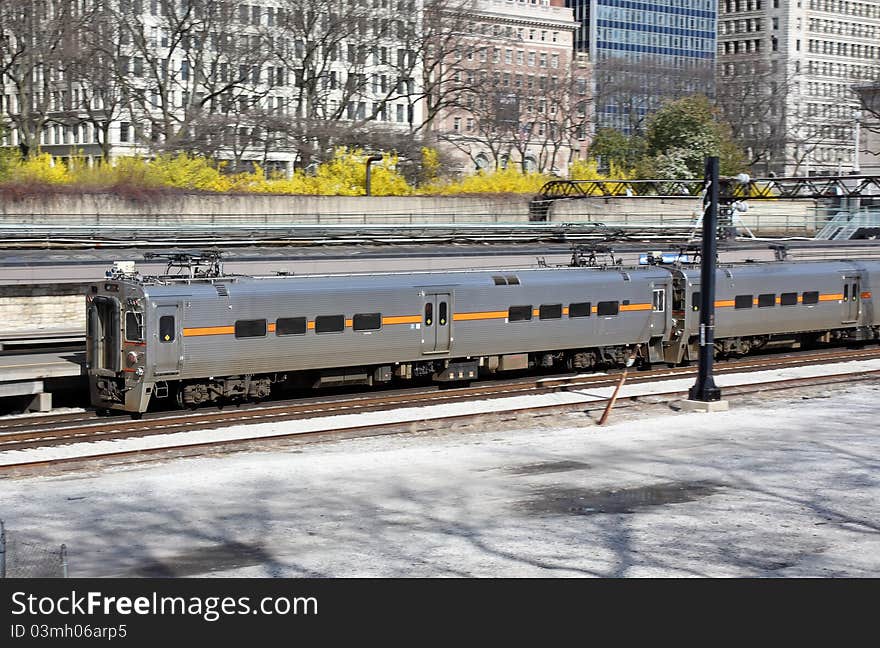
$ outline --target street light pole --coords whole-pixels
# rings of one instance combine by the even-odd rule
[[[700,343],[698,375],[696,382],[689,392],[689,400],[706,403],[721,400],[721,390],[715,384],[713,377],[714,343],[714,328],[715,276],[717,249],[717,231],[720,177],[719,172],[719,156],[707,157],[705,171],[705,180],[710,185],[704,201],[704,212],[702,226],[701,277],[700,286],[701,295],[700,316]]]

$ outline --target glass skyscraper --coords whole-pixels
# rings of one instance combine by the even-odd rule
[[[594,67],[594,113],[597,128],[612,127],[627,133],[640,132],[648,114],[660,106],[663,100],[696,93],[713,94],[717,35],[717,0],[661,0],[650,2],[630,0],[567,0],[581,24],[575,36],[575,50],[588,52]]]

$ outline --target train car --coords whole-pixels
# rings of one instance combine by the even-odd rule
[[[872,279],[880,278],[880,261],[834,261],[746,263],[719,267],[716,272],[715,325],[715,351],[717,356],[745,355],[751,351],[781,346],[796,348],[821,343],[871,340],[880,337],[880,322],[873,309]],[[666,354],[668,360],[675,362],[698,357],[699,342],[700,270],[695,268],[674,269],[673,320]]]
[[[88,297],[87,360],[92,404],[99,410],[121,410],[137,415],[145,411],[153,399],[172,400],[184,408],[207,403],[266,399],[278,383],[309,387],[356,384],[371,385],[423,378],[443,383],[466,382],[485,374],[542,367],[580,370],[623,363],[634,350],[640,362],[675,364],[697,358],[699,347],[700,268],[654,265],[634,268],[552,268],[494,271],[423,272],[285,277],[216,276],[202,279],[117,277],[92,285]],[[739,355],[774,346],[796,347],[822,342],[871,340],[880,336],[880,324],[873,310],[872,279],[880,276],[880,263],[871,261],[742,263],[718,268],[716,278],[716,355]]]
[[[98,410],[118,409],[136,414],[144,412],[152,399],[175,399],[180,406],[268,397],[274,384],[282,382],[315,387],[350,384],[371,385],[428,376],[437,382],[470,381],[481,373],[527,369],[534,366],[584,368],[624,361],[630,347],[640,345],[647,360],[661,361],[670,318],[667,307],[672,288],[671,275],[664,267],[622,269],[578,268],[453,272],[435,272],[257,278],[229,276],[198,280],[165,278],[139,280],[132,277],[113,278],[89,287],[87,355],[91,400]]]

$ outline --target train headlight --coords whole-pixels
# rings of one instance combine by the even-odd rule
[[[130,366],[136,364],[138,360],[138,353],[134,351],[129,351],[126,356],[127,362]]]

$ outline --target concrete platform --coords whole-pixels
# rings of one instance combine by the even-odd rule
[[[84,352],[63,352],[59,353],[46,353],[0,356],[0,383],[75,376],[81,375],[85,361]]]
[[[31,411],[49,411],[52,406],[51,394],[46,393],[44,379],[75,377],[82,375],[85,362],[85,352],[63,352],[20,355],[0,356],[0,398],[7,397],[33,395],[27,409]]]
[[[15,349],[22,351],[21,347],[33,348],[39,346],[47,347],[51,346],[76,345],[85,346],[85,333],[83,329],[59,328],[52,329],[24,330],[4,333],[0,333],[0,350],[10,351]]]

